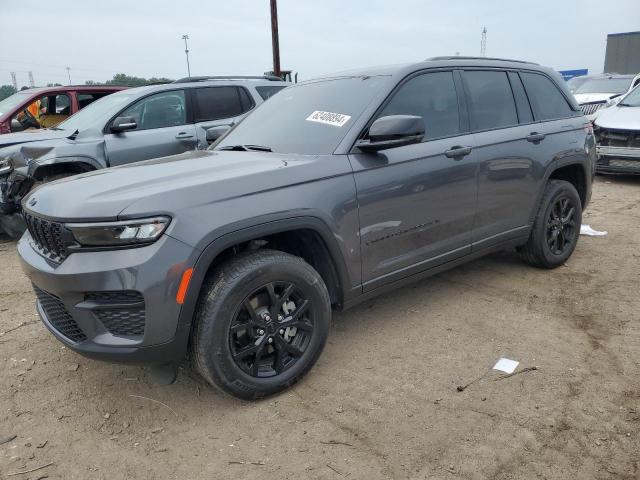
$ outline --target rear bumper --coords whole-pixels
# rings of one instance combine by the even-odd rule
[[[640,174],[640,148],[624,147],[619,147],[597,146],[598,159],[596,165],[596,171],[602,173]]]
[[[30,236],[27,231],[18,243],[18,249],[23,269],[33,284],[38,296],[37,310],[45,326],[61,342],[69,348],[87,357],[111,362],[156,365],[182,361],[186,354],[190,322],[179,323],[181,306],[176,303],[175,297],[181,276],[187,264],[192,248],[166,235],[151,246],[126,250],[74,253],[58,265],[41,255],[32,245]],[[93,301],[94,297],[103,298],[114,292],[138,292],[134,304],[119,300],[114,303],[101,303]],[[133,327],[127,322],[137,322]]]

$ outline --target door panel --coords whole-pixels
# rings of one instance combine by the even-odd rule
[[[350,159],[354,169],[360,213],[360,237],[363,261],[362,272],[365,291],[389,282],[459,257],[470,252],[471,237],[476,207],[476,182],[477,160],[473,148],[469,155],[456,159],[445,157],[444,152],[455,146],[474,146],[473,135],[464,135],[453,138],[436,140],[414,145],[392,149],[376,154],[351,154]]]
[[[536,143],[529,142],[526,138],[532,133],[537,132],[542,133],[542,124],[530,124],[475,134],[479,163],[478,186],[478,205],[475,230],[473,235],[474,249],[479,249],[521,235],[528,225],[532,202],[536,199],[540,179],[544,174],[544,166],[542,160],[544,147],[540,144],[546,140]]]
[[[185,94],[183,89],[164,91],[145,97],[123,110],[118,116],[132,117],[137,125],[137,129],[124,132],[105,134],[105,145],[108,162],[112,166],[181,153],[195,149],[197,141],[195,126],[188,121],[189,117],[187,113]]]
[[[109,165],[114,166],[154,158],[183,153],[187,151],[195,149],[196,143],[195,125],[185,125],[118,133],[105,134],[105,146]]]

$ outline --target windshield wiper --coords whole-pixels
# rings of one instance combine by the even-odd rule
[[[624,102],[621,102],[616,105],[618,106],[631,107],[635,106]]]
[[[240,144],[240,145],[227,146],[220,148],[220,150],[229,151],[255,151],[272,152],[271,148],[267,146],[255,145],[244,145]]]

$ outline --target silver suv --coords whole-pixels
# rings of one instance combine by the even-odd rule
[[[21,199],[36,185],[71,175],[118,165],[205,148],[219,135],[214,127],[229,126],[238,122],[248,112],[288,84],[276,77],[260,76],[256,77],[193,77],[177,83],[141,87],[125,90],[100,99],[56,127],[39,131],[3,135],[0,139],[0,229],[13,236],[21,234],[24,228],[19,212]]]

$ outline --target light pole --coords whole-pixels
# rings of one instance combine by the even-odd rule
[[[189,79],[191,77],[190,72],[189,57],[189,53],[187,41],[189,39],[189,35],[187,34],[181,36],[184,41],[185,45],[185,51],[187,64],[188,74]]]
[[[281,76],[280,63],[279,38],[278,29],[277,6],[277,0],[270,0],[271,25],[272,37],[273,66],[273,71],[274,75],[279,77]]]

